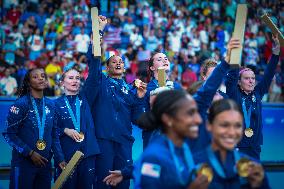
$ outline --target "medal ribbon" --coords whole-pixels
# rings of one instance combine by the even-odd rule
[[[178,176],[178,178],[180,182],[182,185],[186,185],[189,180],[189,178],[184,178],[179,170],[179,169],[181,166],[181,164],[178,158],[175,153],[174,144],[168,139],[167,139],[171,155],[172,155],[176,169]],[[193,159],[192,154],[189,148],[186,143],[182,143],[184,144],[182,146],[188,170],[189,170],[189,175],[192,172],[195,166],[194,160]]]
[[[225,179],[226,177],[225,173],[215,154],[212,149],[211,146],[208,146],[206,150],[208,155],[209,160],[213,168],[217,173],[219,176]],[[241,159],[241,157],[239,153],[235,148],[233,152],[234,154],[235,164],[236,166],[237,162]],[[246,183],[246,181],[242,178],[240,178],[240,182],[242,183]],[[237,169],[235,165],[234,170],[234,171],[237,175]]]
[[[45,99],[43,96],[42,103],[42,120],[40,120],[40,117],[36,103],[34,98],[31,95],[32,106],[33,104],[33,109],[34,109],[38,124],[39,132],[39,139],[42,140],[43,140],[44,132],[45,122],[46,118],[45,103]]]
[[[78,96],[76,96],[76,100],[75,104],[76,108],[76,114],[77,120],[75,117],[71,107],[68,100],[66,96],[64,98],[69,114],[70,115],[74,126],[76,131],[79,132],[80,132],[80,102]]]
[[[238,152],[235,148],[234,152],[235,164],[234,170],[236,174],[237,173],[238,175],[237,167],[238,166],[236,166],[238,162],[241,158],[239,151]],[[244,178],[240,177],[239,178],[241,184],[246,184],[247,182],[248,181]]]
[[[245,101],[245,98],[243,98],[242,107],[243,112],[245,121],[245,126],[247,130],[250,126],[250,121],[252,109],[252,104],[249,108],[247,112]]]
[[[209,160],[212,166],[220,177],[225,178],[226,178],[224,171],[221,165],[213,151],[211,147],[212,146],[208,146],[206,150],[208,155]]]

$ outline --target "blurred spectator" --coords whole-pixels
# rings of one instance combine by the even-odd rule
[[[153,30],[150,30],[150,33],[148,37],[146,37],[147,40],[146,45],[146,49],[150,51],[154,51],[157,47],[159,43],[159,42],[156,36],[155,35],[155,30],[151,29]]]
[[[20,28],[16,25],[14,26],[13,27],[11,33],[9,34],[9,38],[10,36],[13,40],[14,45],[15,44],[17,48],[20,48],[22,43],[23,41],[24,43],[24,38],[22,34],[21,33],[18,28]]]
[[[4,54],[4,59],[9,65],[13,65],[15,62],[15,52],[17,48],[12,37],[10,36],[8,36],[6,40],[6,42],[3,47],[3,52],[5,55]]]
[[[59,63],[58,58],[59,57],[55,56],[51,58],[50,64],[49,62],[45,68],[45,71],[48,77],[49,85],[50,87],[54,87],[56,83],[56,79],[57,75],[58,75],[62,74],[62,70],[60,66],[57,64]]]
[[[117,1],[101,2],[101,13],[109,18],[104,36],[103,61],[114,53],[124,57],[125,65],[128,70],[126,74],[130,81],[135,77],[142,79],[147,77],[146,66],[147,59],[152,51],[164,52],[171,61],[175,61],[172,74],[175,79],[187,86],[189,82],[189,69],[199,80],[201,62],[210,57],[219,62],[226,52],[226,45],[233,31],[238,0],[217,0],[207,1],[196,0],[192,1]],[[91,26],[89,1],[83,0],[78,1],[72,0],[59,1],[51,0],[40,0],[19,1],[4,1],[0,26],[0,42],[1,58],[10,65],[16,65],[18,69],[17,76],[18,85],[21,80],[18,73],[23,73],[27,68],[38,67],[46,68],[49,64],[48,70],[58,70],[71,63],[79,67],[85,79],[88,74],[88,69],[86,65],[86,59],[83,55],[87,52],[87,48],[90,40]],[[259,9],[264,9],[269,12],[276,23],[280,30],[284,33],[284,9],[280,1],[248,1],[248,14],[245,34],[244,51],[241,64],[250,66],[257,70],[261,70],[266,67],[266,63],[271,55],[271,39],[268,27],[264,26],[256,14]],[[281,72],[276,76],[274,90],[279,86],[283,95],[284,84],[279,84],[280,79],[283,75],[284,65],[282,56]],[[53,95],[55,90],[60,91],[59,87],[54,83],[60,74],[60,70],[52,79],[55,86],[50,88],[48,94]],[[54,66],[48,61],[56,56],[60,57]],[[4,75],[3,70],[0,74]]]
[[[10,22],[14,25],[17,25],[19,21],[21,15],[21,11],[20,11],[18,6],[12,5],[11,6],[11,7],[8,11],[6,16],[7,20],[12,21]]]
[[[128,16],[127,21],[124,25],[122,31],[127,35],[131,35],[133,32],[136,26],[135,25],[132,21],[132,19],[133,18],[129,17]]]
[[[139,28],[137,27],[132,31],[134,32],[130,34],[130,40],[133,45],[133,48],[136,49],[140,46],[142,45],[143,39],[142,35],[139,33]]]
[[[4,72],[5,73],[4,78],[3,76],[0,80],[0,91],[1,95],[8,96],[14,96],[17,90],[18,84],[17,86],[17,82],[15,78],[11,76],[11,72],[10,68],[6,68]]]
[[[192,84],[198,80],[196,73],[192,71],[190,67],[187,67],[185,71],[182,74],[181,82],[184,89],[188,89]]]
[[[85,32],[85,29],[83,28],[81,28],[81,33],[76,35],[74,40],[76,43],[76,51],[82,54],[83,54],[87,53],[88,49],[88,44],[89,46],[90,39],[89,34],[88,36]]]
[[[32,35],[28,38],[27,43],[30,49],[30,53],[29,56],[30,60],[34,61],[35,60],[39,57],[40,57],[41,52],[44,46],[44,41],[40,31],[41,30],[37,28]]]

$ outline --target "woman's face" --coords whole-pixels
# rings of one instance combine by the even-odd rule
[[[123,75],[124,71],[124,63],[121,57],[117,56],[113,56],[112,58],[111,56],[109,63],[107,67],[107,71],[110,76],[117,76],[119,77]]]
[[[234,148],[242,138],[243,128],[243,118],[239,111],[233,110],[227,110],[217,114],[212,123],[207,124],[207,128],[212,134],[212,144],[220,149],[227,150],[233,150]]]
[[[70,70],[65,73],[65,76],[62,82],[62,87],[63,85],[65,92],[66,90],[68,95],[68,92],[71,93],[78,93],[80,88],[80,73],[77,71],[73,69]]]
[[[188,137],[192,139],[196,138],[198,137],[199,125],[201,124],[202,120],[198,111],[196,103],[192,98],[193,97],[188,96],[185,100],[183,100],[175,116],[171,118],[170,122],[172,122],[172,131],[178,136],[182,138]]]
[[[46,75],[43,69],[37,69],[33,70],[30,74],[30,84],[31,90],[41,91],[45,89],[47,86],[47,80]]]
[[[153,66],[150,67],[151,71],[156,72],[158,71],[158,68],[163,67],[161,68],[165,68],[166,71],[169,71],[170,69],[170,63],[166,55],[162,53],[158,53],[154,55],[153,58]]]
[[[239,81],[239,86],[240,84],[241,89],[248,93],[252,92],[254,89],[256,81],[255,80],[255,75],[253,71],[249,70],[245,71],[241,74],[241,77]]]

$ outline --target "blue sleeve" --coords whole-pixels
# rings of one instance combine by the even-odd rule
[[[270,59],[269,63],[264,73],[264,75],[261,80],[257,85],[255,90],[258,90],[260,93],[261,97],[266,93],[268,92],[270,85],[274,76],[275,72],[279,59],[279,55],[275,55],[273,53]]]
[[[229,98],[232,98],[236,93],[237,95],[238,89],[239,71],[239,68],[235,69],[233,69],[229,70],[225,80],[226,91],[226,95],[227,94]]]
[[[124,180],[125,179],[129,179],[133,178],[133,174],[132,174],[134,169],[133,162],[132,160],[131,162],[129,162],[127,166],[121,170],[121,172]]]
[[[60,162],[64,161],[64,155],[62,151],[62,149],[60,144],[59,135],[59,131],[58,133],[59,128],[57,126],[57,120],[58,118],[56,113],[55,113],[53,121],[52,136],[52,150],[54,154],[54,159],[56,162],[54,163],[62,163]],[[64,131],[64,128],[63,129]]]
[[[152,157],[148,157],[144,159],[139,161],[135,167],[134,175],[135,179],[134,178],[135,184],[135,188],[148,189],[152,189],[163,188],[162,186],[161,179],[161,175],[163,167],[159,164],[159,162],[156,158]],[[142,170],[145,165],[144,163],[148,163],[149,165],[153,165],[160,168],[159,173],[154,174],[154,172],[151,172],[151,167],[149,167],[149,170],[145,170],[143,174],[143,172]]]
[[[222,82],[225,75],[229,69],[229,64],[223,60],[222,60],[220,64],[216,67],[212,73],[202,86],[197,92],[194,96],[194,98],[196,101],[198,105],[199,111],[204,111],[206,112],[210,105],[216,92],[220,86]]]
[[[18,137],[18,134],[23,126],[24,119],[25,120],[28,116],[28,110],[29,106],[23,102],[16,101],[14,105],[11,106],[9,111],[8,114],[6,122],[6,128],[4,132],[3,131],[3,135],[8,144],[24,156],[29,156],[29,154],[32,149]]]
[[[87,99],[90,106],[92,106],[92,105],[99,90],[99,86],[101,83],[102,70],[101,65],[101,57],[94,57],[93,53],[92,52],[92,44],[90,44],[88,49],[87,56],[87,61],[89,68],[89,73],[84,85],[82,91],[85,95]]]
[[[145,106],[146,108],[145,100],[145,96],[142,98],[138,98],[136,94],[132,94],[134,95],[134,102],[132,106],[131,113],[131,119],[132,123],[136,123],[137,120],[142,113],[145,112]]]

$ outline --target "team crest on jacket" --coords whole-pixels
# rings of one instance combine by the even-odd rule
[[[128,94],[128,90],[123,86],[121,90],[122,90],[123,93]]]
[[[256,102],[256,99],[255,95],[252,95],[252,101],[255,102]]]
[[[15,113],[13,114],[18,114],[19,112],[19,108],[15,106],[13,106],[10,108],[10,112]]]
[[[46,106],[45,105],[45,110],[46,114],[49,114],[50,113],[50,109]]]

